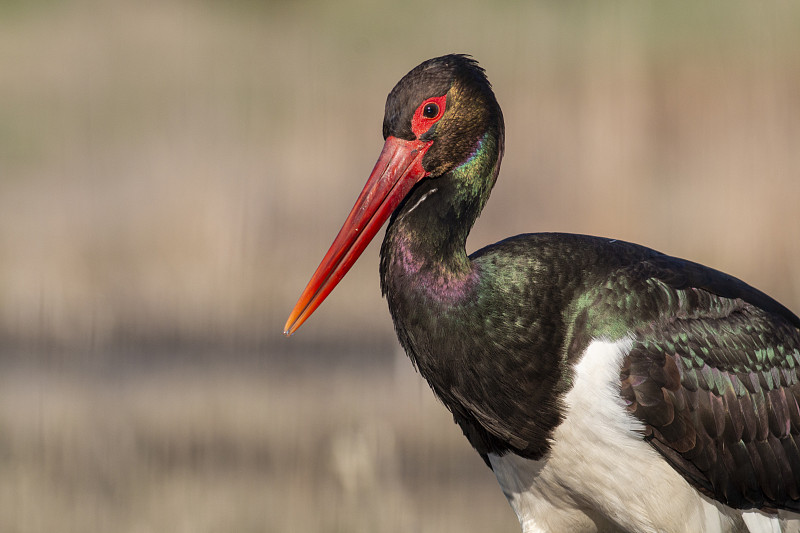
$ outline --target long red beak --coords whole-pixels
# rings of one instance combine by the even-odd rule
[[[355,204],[334,241],[303,292],[291,313],[284,328],[284,335],[291,336],[319,306],[346,274],[388,218],[415,184],[428,175],[421,165],[422,158],[431,145],[433,141],[405,140],[390,136],[386,141],[376,164]]]

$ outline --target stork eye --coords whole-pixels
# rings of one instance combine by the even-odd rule
[[[447,95],[446,94],[441,96],[427,99],[418,105],[415,111],[411,121],[412,132],[419,137],[432,129],[434,123],[441,119],[445,112]]]
[[[439,106],[435,103],[432,102],[425,105],[422,115],[426,118],[431,119],[436,117],[439,113]]]

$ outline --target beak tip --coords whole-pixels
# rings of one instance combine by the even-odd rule
[[[284,327],[282,332],[284,336],[288,338],[293,336],[294,334],[305,321],[305,318],[301,316],[296,316],[293,314],[287,321]]]

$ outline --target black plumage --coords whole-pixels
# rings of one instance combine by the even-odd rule
[[[635,440],[649,456],[658,457],[641,442],[648,442],[693,488],[731,508],[800,511],[800,319],[776,300],[728,274],[631,243],[581,235],[549,233],[519,235],[466,255],[466,237],[487,200],[498,175],[504,141],[504,118],[483,70],[470,57],[451,55],[426,61],[400,80],[387,99],[383,130],[386,143],[375,169],[340,233],[287,321],[286,332],[293,333],[335,286],[381,224],[392,212],[381,250],[380,276],[399,341],[418,370],[449,410],[472,445],[492,467],[491,457],[516,456],[546,464],[555,446],[555,436],[570,414],[566,396],[576,387],[576,369],[592,343],[603,341],[625,347],[617,381],[615,366],[611,384],[620,415],[637,427]],[[604,513],[599,506],[580,510],[592,524]],[[620,527],[624,520],[607,512],[603,519]],[[638,469],[641,465],[620,460],[619,469]],[[593,434],[569,437],[592,445]],[[526,512],[519,501],[514,504],[522,522]],[[569,496],[561,505],[590,496]]]
[[[726,298],[697,288],[682,289],[698,296],[684,316],[670,315],[645,327],[627,358],[622,372],[621,393],[630,411],[646,425],[646,439],[699,489],[732,507],[741,508],[780,508],[800,510],[798,487],[800,460],[800,410],[797,405],[800,394],[800,336],[795,325],[797,317],[789,313],[775,314],[739,298]]]

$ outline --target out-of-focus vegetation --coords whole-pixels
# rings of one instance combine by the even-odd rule
[[[71,375],[40,371],[0,376],[0,528],[5,532],[242,532],[408,532],[515,531],[516,521],[491,473],[452,424],[451,418],[404,366],[400,380],[386,372],[369,371],[279,375],[257,367],[233,370],[218,367],[214,372],[190,368],[135,375]]]
[[[745,279],[800,313],[800,4],[660,2],[585,3],[561,2],[283,2],[172,0],[160,2],[43,1],[0,3],[0,531],[515,531],[514,520],[490,474],[402,358],[396,362],[392,327],[378,289],[376,243],[309,322],[289,341],[280,336],[284,319],[351,206],[381,148],[380,129],[385,95],[402,75],[425,58],[452,52],[472,53],[487,70],[505,113],[507,132],[506,156],[498,185],[469,242],[472,249],[513,234],[530,231],[567,231],[614,236],[706,263]]]

